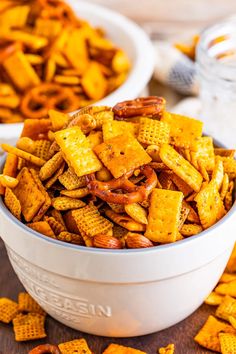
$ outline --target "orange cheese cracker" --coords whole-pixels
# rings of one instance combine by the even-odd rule
[[[114,137],[120,135],[124,134],[129,133],[134,136],[137,137],[139,128],[139,124],[137,123],[128,122],[124,121],[108,120],[102,126],[103,133],[103,137],[104,141],[105,141]]]
[[[75,127],[68,128],[55,133],[55,138],[62,151],[64,157],[69,166],[72,167],[78,177],[91,173],[95,172],[101,169],[102,165],[93,152],[89,142],[86,137],[78,126],[73,126]]]
[[[115,178],[119,178],[124,174],[144,164],[151,162],[151,158],[146,152],[137,140],[137,139],[130,134],[123,134],[110,139],[99,145],[94,148],[95,153],[96,153],[103,163],[105,165]]]
[[[209,184],[204,187],[197,195],[194,200],[197,202],[197,208],[201,223],[204,229],[208,228],[214,224],[224,216],[226,212],[221,198],[219,193],[217,184],[212,180]]]
[[[45,195],[41,192],[30,171],[28,168],[24,167],[20,172],[17,178],[18,178],[19,182],[17,186],[15,187],[13,191],[20,203],[24,217],[27,222],[31,221],[37,213],[45,201]]]
[[[170,169],[174,171],[174,173],[187,183],[196,193],[200,190],[203,178],[199,172],[171,146],[167,144],[163,144],[161,147],[160,151],[160,155],[161,159]]]
[[[180,217],[182,205],[183,196],[182,192],[168,190],[158,189],[154,189],[151,194],[147,228],[145,234],[146,237],[153,241],[163,243],[167,243],[174,242],[177,236]]]
[[[84,338],[80,338],[82,339],[77,339],[63,343],[59,344],[58,346],[62,354],[92,354],[91,350],[90,350],[86,341]]]
[[[210,315],[207,320],[206,322],[195,337],[194,340],[199,344],[205,348],[210,349],[210,350],[220,352],[220,348],[219,333],[230,333],[235,334],[236,332],[234,328],[230,325],[224,322],[217,320],[214,316]]]
[[[170,127],[170,143],[176,146],[185,148],[189,148],[197,139],[201,137],[202,134],[203,124],[201,121],[195,119],[180,115],[167,112],[164,112],[162,116],[161,121],[167,123]]]

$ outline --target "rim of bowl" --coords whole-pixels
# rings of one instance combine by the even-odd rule
[[[8,210],[3,201],[2,196],[0,199],[0,211],[9,221],[14,223],[17,227],[21,228],[26,232],[35,236],[42,241],[49,242],[56,245],[60,247],[73,248],[71,249],[81,251],[89,253],[93,252],[101,254],[103,253],[108,255],[115,254],[139,253],[156,252],[154,251],[160,252],[164,251],[178,247],[183,247],[187,244],[191,242],[197,241],[200,239],[204,240],[204,236],[211,233],[216,228],[220,227],[224,223],[228,221],[236,211],[236,200],[231,208],[222,219],[207,229],[196,235],[191,236],[182,240],[177,241],[177,242],[160,245],[148,248],[130,249],[106,249],[81,246],[74,244],[67,243],[62,241],[51,238],[40,233],[28,227],[11,214],[12,213]],[[215,237],[212,234],[211,237]],[[1,163],[0,168],[3,164]]]
[[[109,105],[116,104],[118,99],[120,101],[127,99],[133,99],[143,90],[153,74],[155,61],[154,58],[154,48],[149,37],[142,28],[133,21],[121,14],[113,10],[107,8],[101,5],[79,1],[74,4],[71,0],[66,0],[77,13],[81,9],[85,9],[88,11],[92,11],[97,15],[126,29],[127,36],[131,39],[134,45],[136,53],[132,64],[133,64],[127,78],[123,84],[114,91],[92,105]],[[23,121],[22,123],[0,124],[0,131],[3,138],[14,137],[21,132]],[[76,112],[76,111],[69,113],[72,114]]]

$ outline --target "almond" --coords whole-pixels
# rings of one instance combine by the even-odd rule
[[[97,234],[99,235],[94,236],[93,241],[93,246],[97,248],[117,249],[121,249],[122,247],[121,241],[116,238],[108,235],[101,234]]]
[[[129,248],[145,248],[152,247],[153,245],[153,243],[146,237],[140,234],[133,233],[129,232],[126,237],[126,246]]]

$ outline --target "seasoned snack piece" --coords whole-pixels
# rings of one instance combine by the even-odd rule
[[[27,137],[33,139],[31,140],[36,140],[40,139],[45,138],[48,136],[48,133],[51,128],[51,121],[48,119],[26,119],[24,122],[23,131],[22,129],[21,137]]]
[[[80,188],[72,190],[63,190],[61,191],[61,195],[62,195],[72,198],[78,198],[78,199],[82,198],[86,196],[90,193],[89,189],[86,187],[84,188]]]
[[[81,80],[81,84],[87,96],[91,99],[95,100],[99,100],[105,96],[107,92],[107,82],[98,64],[94,62],[92,62],[84,74]],[[78,45],[76,42],[76,46]]]
[[[33,223],[27,224],[27,226],[36,231],[45,235],[46,236],[54,238],[56,238],[56,237],[48,222],[46,221],[38,221]]]
[[[232,149],[219,148],[215,148],[214,151],[215,155],[219,155],[220,156],[234,158],[235,156],[235,152],[236,150]]]
[[[232,274],[230,273],[224,272],[221,277],[219,281],[219,283],[226,283],[230,282],[234,280],[236,280],[236,274]]]
[[[154,189],[151,194],[147,229],[144,235],[151,240],[156,242],[163,243],[175,242],[177,235],[178,231],[178,227],[182,205],[183,195],[181,192],[166,190],[158,189]]]
[[[233,281],[226,283],[222,283],[218,285],[215,289],[216,292],[222,295],[228,295],[234,297],[236,297],[236,280],[233,280]]]
[[[189,222],[199,224],[200,222],[197,212],[195,211],[189,203],[184,200],[183,201],[183,207],[185,207],[189,209],[190,211],[187,217],[187,219]]]
[[[44,220],[47,221],[53,231],[56,236],[57,236],[62,232],[66,231],[66,227],[61,223],[57,221],[54,217],[44,216]]]
[[[40,167],[44,165],[46,161],[31,154],[19,149],[14,147],[7,144],[2,144],[1,146],[4,151],[10,153],[15,154],[16,156],[21,158],[35,165]]]
[[[55,209],[60,211],[64,211],[68,210],[81,208],[85,206],[86,205],[83,201],[76,199],[64,196],[65,197],[59,197],[52,200],[52,204]]]
[[[70,32],[66,42],[65,51],[65,55],[68,60],[72,65],[72,67],[77,68],[75,69],[79,70],[80,74],[84,73],[88,66],[88,53],[85,38],[83,34],[82,29],[75,29]]]
[[[26,341],[44,338],[46,337],[45,329],[44,328],[45,316],[35,313],[36,314],[30,313],[26,315],[19,314],[21,315],[19,315],[13,319],[13,328],[15,335],[15,340],[18,341]]]
[[[7,207],[14,216],[19,220],[21,220],[21,205],[19,200],[18,200],[16,196],[10,188],[6,188],[5,193],[4,202]]]
[[[224,296],[220,295],[213,291],[214,292],[211,292],[205,300],[205,303],[209,305],[216,306],[220,305],[222,302],[224,298]]]
[[[80,338],[82,339],[75,339],[75,340],[59,344],[58,346],[62,354],[84,354],[92,354],[91,350],[90,350],[86,341],[84,338]]]
[[[114,344],[110,344],[103,353],[104,354],[148,354],[144,352],[137,349],[132,348],[123,346],[122,345]]]
[[[110,139],[99,145],[94,148],[95,152],[104,164],[109,170],[115,178],[119,178],[126,173],[131,171],[138,167],[139,167],[152,161],[150,157],[136,139],[132,135],[128,134],[124,134]]]
[[[174,173],[172,173],[169,177],[176,186],[184,195],[184,197],[186,197],[190,194],[192,193],[193,189],[181,178],[176,174]]]
[[[20,172],[18,176],[19,183],[13,191],[20,203],[22,209],[22,213],[24,217],[27,222],[31,221],[45,202],[45,198],[44,193],[42,193],[38,186],[29,169],[24,167]]]
[[[113,249],[121,249],[122,247],[121,241],[118,239],[112,236],[100,234],[93,236],[93,246],[98,248]]]
[[[159,349],[159,354],[174,354],[175,348],[174,344],[168,344],[167,346]]]
[[[235,317],[236,315],[236,300],[228,295],[226,295],[218,307],[216,311],[216,316],[227,321],[228,321],[229,316],[231,316]]]
[[[214,224],[224,216],[226,212],[223,204],[222,200],[218,191],[218,186],[214,179],[207,185],[199,192],[195,198],[196,203],[197,201],[197,206],[198,212],[203,228],[205,229],[213,225]]]
[[[170,144],[174,144],[172,145],[183,148],[190,148],[195,141],[202,136],[203,123],[201,121],[191,118],[167,112],[164,112],[161,121],[167,123],[170,127]]]
[[[236,272],[236,243],[235,243],[231,254],[226,267],[225,271],[230,272],[228,273]]]
[[[236,335],[232,334],[224,333],[220,333],[219,336],[221,352],[223,354],[236,354]]]
[[[15,154],[8,153],[4,167],[3,172],[3,174],[8,176],[13,177],[15,178],[17,174],[18,158]]]
[[[188,216],[190,212],[190,210],[187,206],[182,204],[181,213],[180,212],[180,217],[178,225],[178,229],[181,230],[184,224],[187,219]]]
[[[203,229],[201,225],[195,224],[184,224],[180,230],[181,234],[186,237],[189,236],[196,235],[203,231]]]
[[[135,137],[137,137],[139,129],[139,124],[130,122],[112,120],[108,120],[102,125],[103,135],[103,140],[105,141],[120,135],[128,133],[134,136]]]
[[[96,146],[102,143],[103,141],[103,133],[100,131],[91,131],[87,137],[88,140],[92,149]]]
[[[51,144],[51,142],[47,140],[36,140],[33,145],[34,149],[34,155],[40,158],[41,158],[46,161],[49,159],[49,151]]]
[[[61,354],[61,352],[58,347],[58,346],[53,345],[49,344],[44,344],[36,347],[29,352],[29,354]]]
[[[57,237],[58,239],[62,241],[79,245],[83,245],[85,244],[82,236],[78,234],[67,232],[69,231],[63,231],[65,232],[61,232]]]
[[[65,222],[67,230],[71,233],[79,234],[81,233],[77,225],[76,220],[76,219],[72,214],[73,211],[72,210],[67,212],[63,215],[63,218]]]
[[[69,118],[68,114],[67,114],[54,110],[50,109],[48,113],[50,120],[52,124],[52,129],[54,132],[63,129],[67,126],[69,122]]]
[[[61,184],[69,191],[74,190],[81,187],[85,187],[86,185],[86,180],[84,176],[80,177],[78,177],[75,173],[72,168],[70,168],[67,170],[58,178]]]
[[[113,107],[113,111],[115,115],[119,118],[123,119],[126,118],[130,118],[140,116],[157,117],[161,116],[164,110],[166,102],[164,98],[155,96],[148,96],[150,97],[139,98],[132,100],[124,101],[117,104]]]
[[[73,168],[78,177],[84,176],[84,175],[95,172],[101,169],[102,165],[93,152],[90,146],[89,142],[86,137],[82,132],[80,128],[76,126],[69,128],[55,133],[55,138],[62,151],[64,157],[69,166]]]
[[[61,166],[64,161],[62,153],[60,151],[57,153],[41,167],[39,175],[39,178],[42,180],[40,181],[44,181],[52,176]]]
[[[215,166],[213,170],[212,176],[212,180],[214,180],[215,181],[219,191],[219,188],[220,190],[223,181],[224,175],[224,169],[222,161],[218,158],[216,156],[215,162]]]
[[[40,79],[34,69],[27,60],[23,52],[19,51],[17,51],[10,56],[2,63],[4,68],[18,89],[23,90],[25,90],[29,88],[37,85],[40,84]]]
[[[222,333],[228,333],[235,334],[236,332],[234,328],[230,325],[224,322],[218,320],[214,317],[210,315],[204,325],[195,337],[194,340],[199,344],[204,347],[213,351],[221,352],[220,351],[220,347],[219,334]]]
[[[15,318],[19,310],[18,308],[18,304],[15,302],[7,298],[0,298],[0,322],[9,323]]]
[[[140,234],[130,232],[129,231],[125,237],[125,242],[128,248],[145,248],[152,247],[154,246],[152,242],[146,237]]]
[[[174,171],[174,173],[187,183],[195,192],[199,192],[199,191],[201,187],[203,178],[199,172],[186,160],[172,147],[169,145],[165,144],[161,146],[160,152],[160,156],[162,160],[170,169]]]
[[[232,207],[233,203],[233,197],[234,185],[234,181],[231,181],[229,184],[228,190],[226,194],[224,202],[225,202],[225,207],[227,211]]]
[[[78,227],[78,228],[83,236],[84,232],[87,236],[92,237],[96,235],[101,234],[112,235],[112,232],[113,224],[108,220],[102,216],[100,214],[98,210],[95,206],[91,205],[88,205],[80,209],[74,210],[72,212],[72,216],[75,220]]]
[[[229,316],[228,320],[230,324],[231,324],[234,329],[236,329],[236,318],[232,316]]]
[[[133,204],[128,204],[124,207],[127,214],[133,219],[139,223],[143,224],[147,224],[148,223],[147,218],[147,212],[140,204],[136,203],[131,203]]]
[[[159,145],[170,142],[169,141],[170,128],[169,124],[164,122],[148,118],[141,118],[140,120],[140,124],[139,129],[138,138],[137,138],[139,142],[150,145],[152,144],[157,145]]]
[[[157,162],[161,162],[160,155],[159,156],[160,150],[160,146],[156,145],[150,145],[146,148],[146,152],[151,156],[152,160],[152,161]]]
[[[61,166],[55,173],[51,178],[49,178],[45,184],[45,188],[48,189],[50,189],[62,174],[63,174],[65,166],[65,162],[63,162]]]
[[[30,169],[30,173],[31,173],[38,187],[38,188],[44,197],[45,199],[45,201],[41,208],[39,209],[38,213],[34,216],[33,221],[35,222],[40,221],[51,205],[51,199],[49,195],[45,189],[40,179],[39,178],[39,174],[34,169]]]
[[[215,163],[215,158],[213,140],[212,138],[207,136],[208,137],[200,137],[192,144],[191,145],[191,153],[195,160],[196,158],[197,163],[201,162],[206,169],[208,171],[212,171],[214,167]]]
[[[108,217],[117,224],[125,228],[130,231],[144,231],[146,230],[146,226],[143,224],[139,223],[135,221],[129,216],[122,214],[118,214],[113,211],[114,210],[106,210],[105,213],[107,217]]]
[[[37,313],[43,315],[47,314],[45,312],[33,298],[27,293],[21,292],[20,294],[19,292],[18,299],[19,311],[22,312],[27,312]]]
[[[224,200],[227,194],[229,187],[229,178],[227,173],[225,173],[223,178],[220,194],[222,200]]]
[[[236,160],[232,158],[228,157],[220,157],[220,158],[223,163],[224,168],[224,172],[228,174],[230,179],[235,179],[236,177]]]

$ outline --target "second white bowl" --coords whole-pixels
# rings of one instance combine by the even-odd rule
[[[116,12],[104,7],[82,1],[66,0],[74,10],[78,17],[88,20],[93,26],[98,26],[104,28],[107,33],[107,35],[115,44],[126,52],[132,63],[132,68],[126,81],[116,90],[97,103],[97,105],[107,105],[112,106],[116,103],[127,99],[131,99],[135,98],[141,94],[151,77],[154,67],[154,53],[152,44],[150,40],[143,30],[140,27],[130,20]],[[6,143],[14,144],[21,133],[22,127],[22,123],[18,124],[0,124],[0,143]]]

